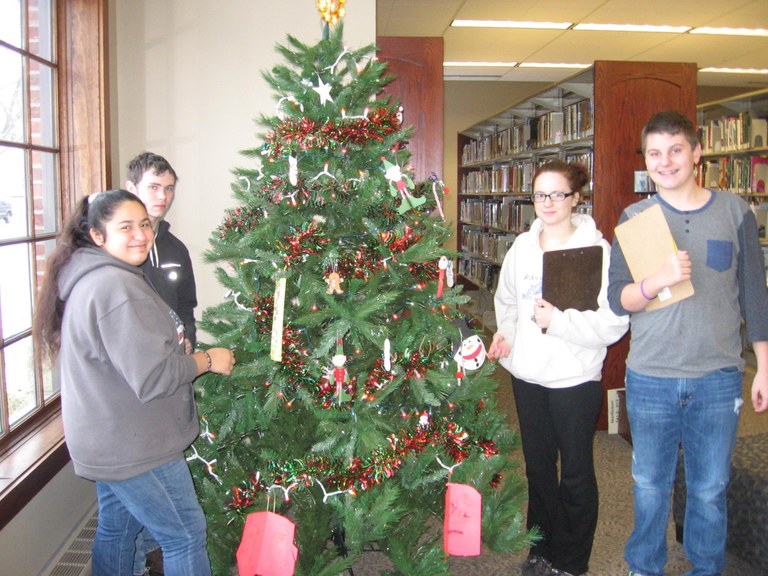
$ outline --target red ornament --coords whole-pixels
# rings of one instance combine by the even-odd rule
[[[480,556],[481,550],[482,495],[474,488],[463,484],[448,483],[445,500],[444,527],[444,549],[447,554],[457,556]]]
[[[236,554],[239,574],[243,576],[293,576],[298,550],[294,543],[295,525],[289,519],[271,512],[263,511],[249,514],[246,520],[242,538]]]

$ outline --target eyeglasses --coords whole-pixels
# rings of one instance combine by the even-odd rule
[[[544,202],[546,198],[554,202],[561,202],[566,198],[572,196],[577,192],[572,192],[566,193],[558,191],[547,194],[539,192],[530,194],[530,198],[533,202],[538,203]]]

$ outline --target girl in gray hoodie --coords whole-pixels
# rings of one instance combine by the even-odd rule
[[[96,482],[99,505],[99,523],[93,546],[93,575],[131,576],[136,535],[145,525],[162,547],[167,575],[210,575],[210,566],[206,551],[206,525],[183,453],[200,432],[191,382],[206,370],[229,375],[235,360],[229,349],[215,348],[185,356],[183,324],[144,278],[140,267],[153,245],[153,232],[144,206],[136,196],[121,189],[90,195],[79,202],[49,260],[45,282],[40,293],[34,323],[35,338],[43,355],[57,363],[55,372],[61,383],[62,413],[65,436],[76,474]]]

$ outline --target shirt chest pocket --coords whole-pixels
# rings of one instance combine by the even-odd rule
[[[716,271],[721,272],[731,269],[733,265],[734,254],[733,241],[715,240],[707,240],[707,251],[706,262],[708,267]]]

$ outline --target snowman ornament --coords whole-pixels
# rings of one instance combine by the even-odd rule
[[[465,371],[477,370],[481,367],[486,358],[486,349],[480,337],[472,332],[463,321],[459,326],[461,340],[455,348],[454,360],[456,361],[457,367],[456,375],[458,384],[460,385]]]

